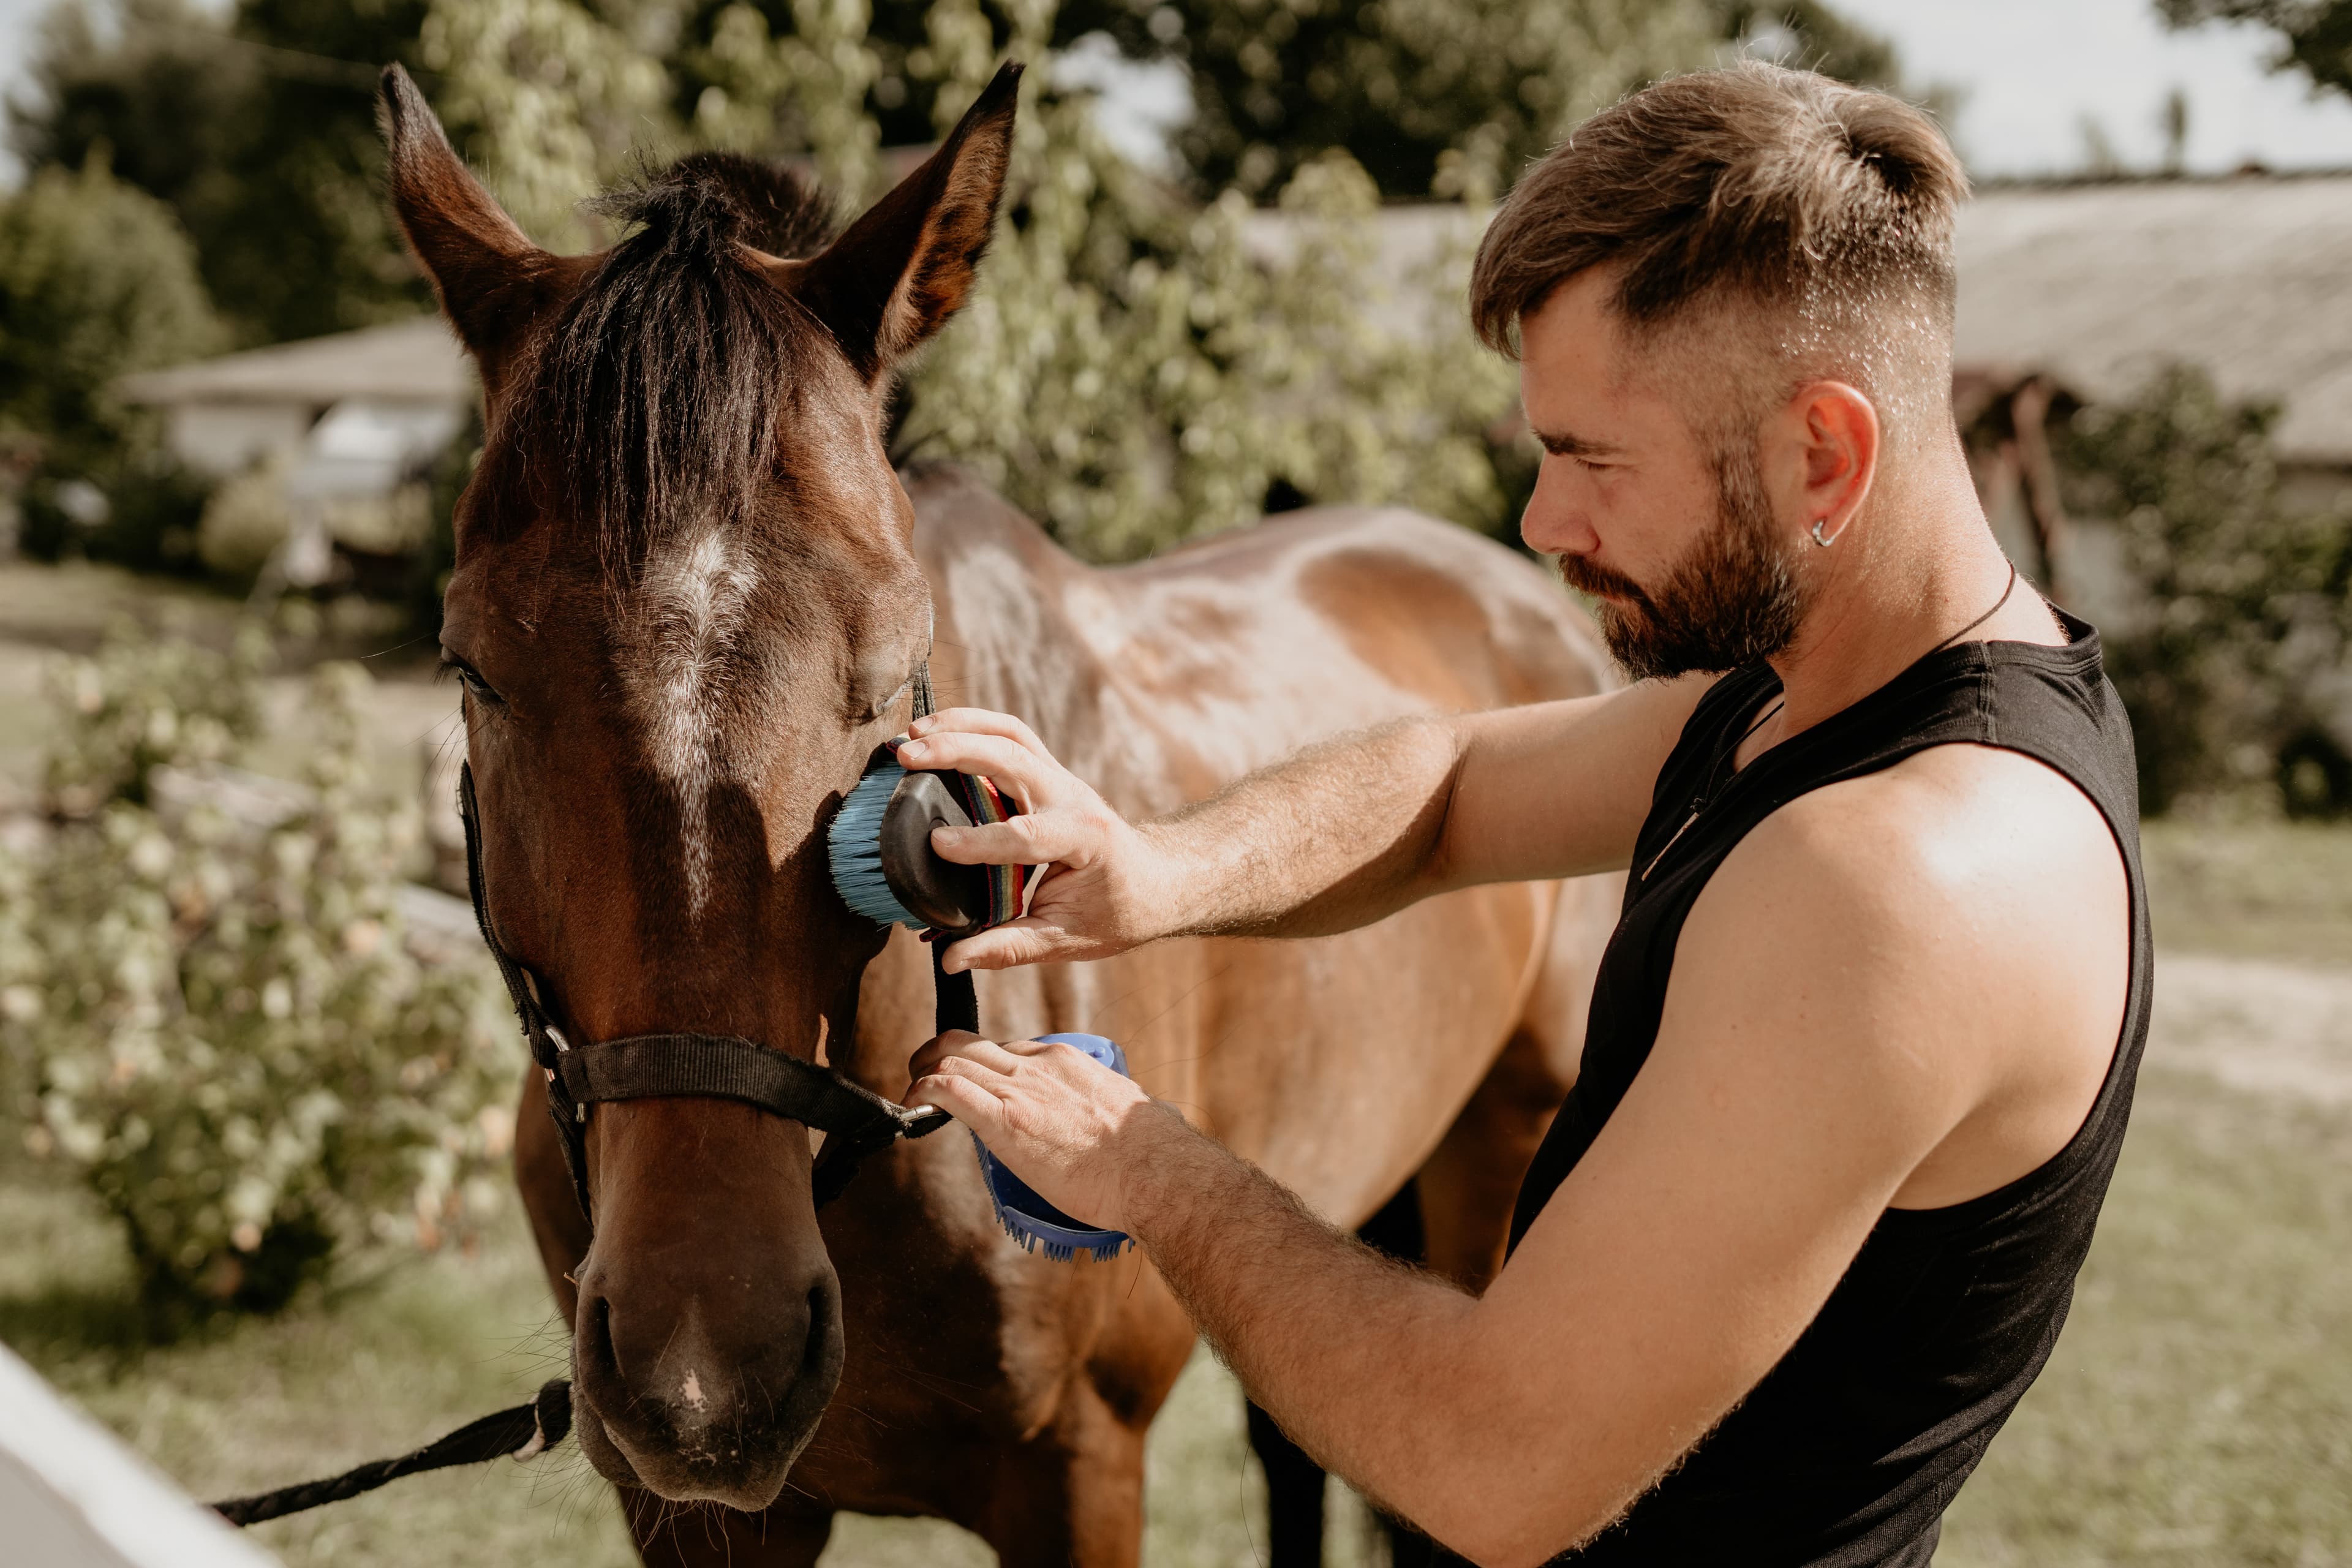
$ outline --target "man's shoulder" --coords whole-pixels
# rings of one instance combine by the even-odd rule
[[[1782,806],[1752,831],[1718,870],[1694,917],[1702,931],[1748,933],[1740,940],[1829,944],[1855,984],[1884,981],[1925,999],[2003,983],[2022,969],[2042,967],[2078,943],[2080,922],[2116,910],[2123,879],[2118,847],[2097,806],[2064,776],[2031,757],[1986,745],[1935,746],[1882,771],[1814,789]]]
[[[1692,910],[1675,955],[1675,978],[1699,1041],[1717,1037],[1816,1076],[1873,1115],[1920,1119],[1937,1142],[1931,1201],[1972,1195],[2037,1165],[2071,1133],[2111,1051],[2127,983],[2130,921],[2122,861],[2097,807],[2063,777],[2030,758],[1975,746],[1939,747],[1883,772],[1813,790],[1766,818],[1727,859]],[[1947,1149],[1940,1140],[1963,1124],[1971,1131]],[[1987,1106],[2010,1119],[1984,1121]]]
[[[1811,790],[1780,807],[1752,831],[1733,861],[1745,855],[1752,866],[1726,869],[1817,885],[1825,892],[1849,891],[1880,901],[1892,897],[1936,918],[1951,905],[2010,889],[2021,892],[2063,885],[2085,859],[2114,859],[2115,838],[2097,805],[2063,773],[2024,753],[1982,744],[1953,743],[1929,747],[1885,769]]]

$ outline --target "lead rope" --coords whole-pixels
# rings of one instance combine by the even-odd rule
[[[528,1461],[561,1443],[572,1428],[571,1384],[567,1378],[544,1383],[531,1401],[475,1420],[449,1435],[399,1458],[368,1463],[337,1476],[208,1505],[239,1528],[356,1497],[405,1476],[507,1457]],[[533,1057],[546,1081],[550,1108],[583,1217],[590,1212],[578,1134],[586,1105],[571,1092],[562,1065],[571,1045],[547,1016],[528,971],[513,959],[490,926],[483,880],[478,821],[470,767],[460,769],[459,806],[467,834],[469,890],[481,933],[502,974]],[[878,1152],[903,1136],[920,1136],[931,1127],[877,1121],[856,1131],[831,1134],[812,1175],[814,1205],[820,1209],[841,1193],[865,1156]],[[936,1030],[978,1032],[977,996],[971,974],[945,972],[942,943],[932,943]],[[934,710],[934,695],[927,662],[912,681],[915,717],[929,717]],[[984,783],[954,774],[961,792],[988,789]],[[974,820],[1002,820],[975,808]],[[971,794],[965,794],[968,807],[979,806]]]

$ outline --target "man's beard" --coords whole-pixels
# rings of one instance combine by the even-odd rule
[[[1716,452],[1717,513],[1714,525],[1679,563],[1654,594],[1589,559],[1566,554],[1558,559],[1561,575],[1570,585],[1601,598],[1595,611],[1606,645],[1618,662],[1636,679],[1729,670],[1751,665],[1784,650],[1793,639],[1811,596],[1801,582],[1791,550],[1776,538],[1775,521],[1753,452],[1732,444]]]

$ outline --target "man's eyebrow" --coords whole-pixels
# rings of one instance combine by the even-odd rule
[[[1550,432],[1538,429],[1531,432],[1545,450],[1554,455],[1576,458],[1592,458],[1621,455],[1624,448],[1614,444],[1584,438],[1568,432]]]

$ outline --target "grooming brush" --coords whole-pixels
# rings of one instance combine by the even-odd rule
[[[974,1142],[996,1215],[1007,1233],[1028,1251],[1042,1250],[1049,1259],[1066,1262],[1082,1253],[1097,1260],[1109,1260],[1130,1243],[1124,1232],[1087,1226],[1053,1206],[1003,1164],[974,1135]],[[1096,1034],[1066,1033],[1037,1037],[1042,1042],[1071,1045],[1121,1077],[1130,1076],[1124,1053],[1115,1042]]]
[[[972,775],[908,770],[895,760],[894,742],[878,751],[868,770],[840,806],[828,830],[829,865],[836,889],[852,910],[883,925],[898,924],[954,941],[1018,917],[1026,868],[1015,866],[964,866],[944,860],[929,846],[933,828],[1002,823],[1012,815],[992,784]]]

